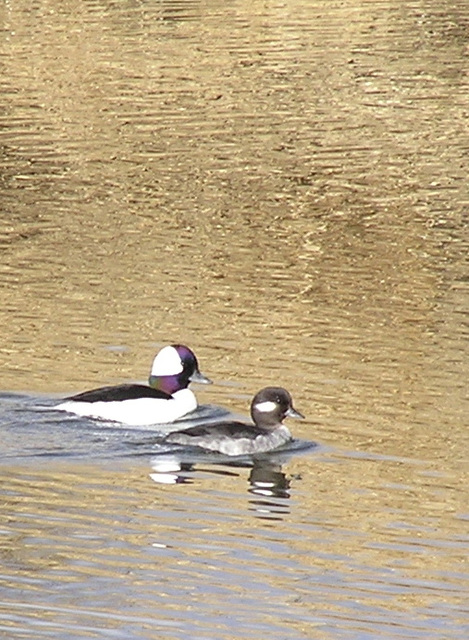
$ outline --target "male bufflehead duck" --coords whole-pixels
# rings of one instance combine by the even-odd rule
[[[292,437],[288,428],[281,423],[285,417],[304,418],[302,414],[293,408],[292,399],[288,391],[279,387],[267,387],[258,392],[251,402],[251,415],[254,425],[240,422],[222,422],[196,426],[182,430],[174,431],[164,438],[164,442],[185,445],[196,446],[233,456],[266,452],[275,449],[289,441]]]
[[[171,345],[163,348],[156,356],[153,362],[149,378],[149,386],[141,384],[125,384],[104,387],[89,391],[68,398],[54,408],[83,416],[114,421],[129,425],[138,426],[172,422],[197,408],[197,399],[188,386],[191,381],[208,384],[212,382],[200,372],[196,357],[190,349],[183,345]]]

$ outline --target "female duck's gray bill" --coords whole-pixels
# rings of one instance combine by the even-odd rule
[[[202,384],[212,384],[212,380],[211,380],[200,372],[200,371],[196,370],[190,377],[190,381],[192,382],[196,382]]]
[[[292,407],[290,407],[285,415],[292,418],[302,419],[305,419],[305,416],[298,411]]]

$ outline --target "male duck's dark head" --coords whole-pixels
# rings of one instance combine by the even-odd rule
[[[184,345],[175,344],[165,347],[158,353],[153,362],[149,380],[149,385],[154,388],[158,389],[167,393],[172,394],[180,390],[187,388],[190,382],[198,382],[204,384],[210,384],[211,380],[202,374],[199,369],[197,358],[190,348]]]
[[[256,426],[267,430],[271,430],[279,426],[286,417],[299,418],[304,418],[304,416],[294,408],[290,393],[286,389],[279,387],[266,387],[257,393],[251,404],[251,416]]]

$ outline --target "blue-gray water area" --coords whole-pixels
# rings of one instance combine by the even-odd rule
[[[170,432],[202,424],[206,425],[232,420],[251,422],[248,417],[235,414],[222,407],[211,405],[199,405],[197,409],[173,423],[147,425],[140,427],[124,425],[114,422],[81,417],[53,409],[57,402],[56,398],[35,397],[12,393],[1,393],[0,398],[0,423],[2,427],[2,439],[1,456],[4,461],[16,462],[43,459],[52,461],[63,458],[70,460],[92,460],[115,464],[129,457],[135,459],[139,457],[145,460],[153,480],[164,484],[190,481],[191,476],[200,465],[210,465],[220,467],[239,467],[251,469],[249,478],[253,490],[272,495],[285,492],[289,484],[280,468],[295,455],[304,454],[317,448],[317,442],[295,439],[274,451],[251,456],[247,455],[230,456],[192,446],[180,446],[164,442],[164,436]]]
[[[115,422],[81,417],[54,408],[59,402],[58,397],[35,396],[13,393],[0,393],[0,422],[2,426],[2,457],[16,459],[31,456],[52,457],[82,457],[113,458],[120,456],[153,453],[165,435],[171,431],[198,425],[241,418],[245,421],[250,422],[248,417],[236,416],[227,409],[213,405],[199,405],[197,409],[174,423],[147,425],[135,427],[120,424]]]

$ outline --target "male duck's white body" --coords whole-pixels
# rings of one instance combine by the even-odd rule
[[[125,384],[100,388],[82,393],[66,399],[54,408],[82,416],[112,421],[132,426],[141,426],[174,422],[197,408],[197,399],[188,386],[191,381],[210,383],[210,380],[200,373],[197,360],[193,352],[185,345],[171,345],[163,348],[154,359],[149,379],[149,386],[140,384]]]
[[[251,414],[254,424],[243,423],[238,421],[214,423],[205,425],[199,425],[182,430],[174,431],[163,439],[167,443],[195,446],[232,456],[241,455],[247,455],[272,451],[283,445],[292,439],[290,431],[282,422],[285,417],[303,418],[302,414],[293,408],[292,399],[288,391],[279,387],[268,387],[261,390],[253,399],[251,405]]]

